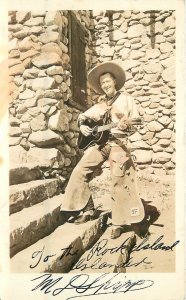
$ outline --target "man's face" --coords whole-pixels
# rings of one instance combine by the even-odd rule
[[[116,83],[115,79],[113,79],[112,75],[109,73],[105,73],[105,74],[100,76],[100,85],[103,91],[106,95],[110,97],[114,95],[116,91],[115,87]]]

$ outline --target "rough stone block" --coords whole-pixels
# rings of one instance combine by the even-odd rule
[[[61,15],[59,11],[48,11],[46,14],[45,20],[45,24],[48,26],[53,25],[58,25],[60,28],[62,25],[63,24]]]
[[[9,134],[11,137],[17,137],[21,135],[22,133],[22,129],[21,131],[20,127],[10,127]]]
[[[168,53],[166,52],[170,53],[173,49],[173,45],[171,43],[167,42],[163,43],[160,44],[160,49],[161,53]]]
[[[106,45],[104,45],[100,52],[100,55],[104,57],[112,57],[114,53],[114,48],[113,47],[109,47],[106,43]]]
[[[26,162],[27,151],[22,147],[21,146],[17,146],[19,143],[21,139],[20,137],[18,138],[11,138],[13,141],[13,139],[18,140],[18,143],[13,145],[12,143],[12,147],[9,148],[9,153],[10,165],[10,169],[15,165],[21,164]]]
[[[10,185],[14,185],[22,183],[27,182],[38,179],[41,179],[42,177],[42,173],[38,165],[33,164],[29,164],[25,163],[24,165],[22,164],[20,165],[18,164],[11,167],[9,173],[9,183]]]
[[[150,149],[152,148],[145,142],[145,141],[141,140],[142,141],[137,141],[132,143],[132,149],[147,149],[145,150]]]
[[[158,118],[158,122],[165,126],[168,126],[170,124],[171,120],[168,116],[163,116],[160,118]]]
[[[23,133],[31,133],[30,123],[28,122],[24,122],[26,123],[22,123],[20,126],[21,129]]]
[[[32,57],[38,54],[38,51],[33,50],[29,50],[25,52],[20,54],[20,59],[23,60],[24,60],[29,57]]]
[[[149,130],[150,131],[154,132],[158,132],[162,130],[164,127],[160,123],[156,121],[151,121],[153,122],[150,122],[147,126]]]
[[[47,75],[45,70],[40,70],[38,74],[38,77],[46,77]]]
[[[52,107],[51,107],[47,113],[47,117],[48,115],[49,117],[53,115],[57,110],[58,109],[54,106]]]
[[[153,152],[156,152],[154,153],[159,152],[163,152],[163,148],[159,145],[155,144],[157,145],[154,145],[152,146]]]
[[[47,44],[51,42],[59,42],[60,38],[59,34],[58,32],[46,31],[46,32],[40,35],[39,40],[41,42],[45,44]]]
[[[173,102],[168,98],[164,98],[166,99],[161,100],[160,104],[162,105],[160,106],[166,107],[164,108],[169,109],[173,107]]]
[[[46,129],[46,123],[44,114],[41,113],[31,120],[30,125],[32,130],[35,131],[42,130]]]
[[[122,67],[123,65],[124,70],[126,70],[126,71],[136,67],[140,65],[140,62],[137,60],[127,60],[124,62],[122,62]]]
[[[30,37],[26,37],[21,41],[19,43],[19,50],[22,51],[26,51],[31,49],[33,44],[33,43]]]
[[[162,22],[156,22],[155,27],[155,32],[156,34],[160,33],[158,34],[163,34],[164,30],[165,30],[164,27],[164,26]]]
[[[44,18],[42,17],[34,17],[36,18],[31,18],[27,21],[26,21],[24,25],[31,27],[33,26],[37,26],[44,25]]]
[[[44,30],[42,26],[33,26],[29,28],[29,33],[34,35],[38,35],[44,32]]]
[[[20,54],[19,50],[11,50],[9,53],[9,58],[17,58],[21,55]]]
[[[64,165],[64,157],[62,153],[58,150],[55,148],[45,148],[47,149],[41,148],[32,148],[28,151],[26,161],[29,162],[33,162],[37,164],[42,168],[62,168]]]
[[[162,72],[162,77],[165,82],[170,82],[175,81],[176,77],[175,79],[175,66],[173,65],[170,67],[169,67]]]
[[[168,147],[170,144],[171,140],[169,139],[161,139],[157,142],[159,143],[157,144],[163,147]]]
[[[9,51],[13,50],[17,50],[18,48],[18,40],[19,39],[15,38],[11,40],[10,39],[8,46]]]
[[[137,163],[140,164],[147,164],[151,163],[152,159],[152,153],[153,155],[152,151],[146,150],[135,150],[135,152],[134,153],[137,159]]]
[[[156,152],[158,153],[154,153],[153,156],[153,162],[158,163],[165,163],[169,161],[170,161],[170,160],[172,156],[170,153],[162,152]]]
[[[32,87],[34,91],[36,91],[40,89],[43,90],[47,90],[53,88],[55,84],[55,79],[50,77],[40,77],[42,78],[37,78],[33,79],[33,83]]]
[[[83,242],[86,243],[85,239],[87,238],[87,243],[90,244],[92,240],[97,241],[100,237],[104,231],[104,227],[106,222],[106,219],[101,218],[96,220],[88,222],[89,223],[79,225],[78,228],[75,224],[66,223],[60,226],[53,232],[49,235],[40,240],[35,244],[31,246],[14,256],[11,260],[11,271],[16,272],[52,272],[65,273],[69,272],[74,264],[78,261],[81,256],[85,251],[84,247]],[[32,258],[32,254],[36,251],[43,250],[43,258],[38,265],[34,268],[29,268],[30,265],[34,266],[37,262]],[[70,247],[76,255],[65,255],[65,249]],[[48,255],[52,255],[47,262],[43,260]],[[23,263],[26,257],[30,259],[27,264]],[[65,220],[65,215],[60,218]]]
[[[29,28],[25,27],[24,26],[23,30],[17,31],[19,32],[14,33],[14,37],[19,38],[17,39],[22,39],[28,36],[29,34],[30,36],[30,33]]]
[[[31,58],[28,58],[23,61],[23,66],[24,64],[25,69],[28,68],[30,68],[31,64]]]
[[[37,77],[39,72],[40,71],[36,68],[32,68],[30,69],[26,69],[23,74],[23,78],[28,79],[32,79]]]
[[[55,196],[44,201],[31,207],[25,209],[10,216],[10,228],[11,232],[10,237],[10,257],[14,256],[18,252],[24,249],[55,230],[60,224],[60,205],[62,200],[60,196]]]
[[[9,140],[9,146],[15,146],[20,144],[21,138],[22,137],[10,137]]]
[[[30,19],[31,15],[31,13],[27,11],[23,12],[25,11],[17,11],[16,14],[16,19],[18,23],[23,23]]]
[[[51,43],[48,43],[42,46],[41,49],[42,52],[57,53],[61,58],[62,54],[62,51],[58,44],[53,42],[49,42]]]
[[[171,139],[172,135],[172,131],[168,129],[163,129],[162,131],[156,134],[156,137],[162,139]]]
[[[162,65],[160,63],[156,63],[152,62],[154,63],[148,63],[147,65],[143,65],[143,68],[146,73],[151,74],[161,73],[163,69]]]
[[[142,48],[142,44],[140,43],[134,43],[136,44],[131,44],[131,49],[133,50],[137,50]]]
[[[51,106],[57,104],[58,102],[58,100],[50,98],[42,98],[38,100],[38,106],[42,106],[49,105]]]
[[[63,142],[63,138],[54,132],[48,129],[48,130],[34,132],[30,134],[29,138],[29,142],[39,147],[49,147],[53,145],[59,144]]]
[[[118,30],[114,30],[112,39],[115,41],[118,41],[119,40],[127,37],[126,33],[121,30],[117,29]]]
[[[67,109],[61,109],[54,115],[50,117],[49,122],[48,124],[50,129],[59,131],[61,132],[70,130],[69,129],[69,125],[68,114],[66,110]]]
[[[13,32],[14,33],[18,31],[22,30],[23,26],[22,24],[16,24],[12,25],[9,25],[8,27],[9,31]]]
[[[59,89],[55,89],[51,90],[41,90],[36,92],[37,98],[37,99],[46,98],[61,99],[62,97],[62,95]]]
[[[141,141],[142,138],[140,134],[138,133],[140,132],[136,132],[130,136],[130,141],[133,142]]]
[[[22,75],[25,70],[25,68],[23,64],[19,64],[15,65],[9,68],[9,75],[12,76],[18,75]]]
[[[128,38],[130,39],[142,36],[145,30],[145,27],[141,24],[137,24],[139,25],[134,25],[130,27],[129,28],[127,34]]]
[[[32,17],[43,17],[47,14],[46,13],[45,11],[32,11],[31,14],[32,12]]]
[[[59,73],[59,75],[63,74],[63,67],[61,66],[52,66],[47,69],[47,73],[49,76],[58,75]]]
[[[137,60],[145,56],[145,52],[137,50],[132,50],[130,54],[131,59],[136,59]]]
[[[8,62],[9,68],[10,68],[16,65],[21,64],[21,60],[19,59],[11,58],[13,59],[9,59]]]
[[[146,53],[146,57],[149,59],[153,59],[158,58],[161,54],[159,50],[160,49],[147,49]]]
[[[9,120],[9,124],[12,126],[19,126],[21,122],[20,120],[15,117],[10,117]]]
[[[166,18],[164,22],[164,24],[165,30],[172,29],[170,28],[175,28],[175,18],[171,16],[167,18]]]
[[[10,214],[12,214],[22,210],[23,209],[27,207],[29,207],[39,203],[47,199],[59,194],[61,190],[60,187],[60,180],[56,179],[46,179],[44,180],[40,180],[32,181],[15,185],[12,185],[9,190],[10,192],[9,196],[10,210]]]
[[[55,65],[57,65],[61,64],[61,60],[60,56],[56,53],[45,52],[41,54],[33,59],[32,62],[36,67],[40,68],[47,67]]]
[[[37,106],[35,107],[31,107],[28,109],[28,113],[32,116],[30,117],[38,117],[39,113],[40,114],[40,110]],[[41,114],[40,116],[41,120],[41,123],[44,118],[44,115]]]
[[[34,97],[35,93],[35,92],[29,89],[26,89],[25,91],[19,94],[19,98],[20,100],[24,100],[29,99]]]
[[[153,139],[154,135],[154,132],[146,132],[143,136],[143,140],[148,142],[148,141]]]

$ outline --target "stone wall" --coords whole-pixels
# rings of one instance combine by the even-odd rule
[[[131,137],[132,147],[134,149],[138,164],[140,168],[148,168],[150,172],[154,172],[158,174],[172,173],[175,167],[175,131],[174,127],[175,113],[175,102],[176,98],[175,93],[175,12],[171,11],[157,11],[153,12],[147,11],[92,11],[91,28],[93,40],[93,49],[94,53],[93,60],[93,66],[100,62],[106,61],[114,59],[120,63],[126,72],[126,82],[124,88],[128,94],[133,96],[138,106],[139,112],[144,120],[144,124],[139,131]],[[92,98],[96,101],[97,95],[92,94]]]
[[[68,32],[68,11],[34,12],[22,12],[10,11],[9,16],[9,58],[10,92],[12,101],[9,108],[10,116],[10,164],[38,163],[45,172],[46,177],[58,174],[65,176],[69,175],[72,169],[76,164],[81,154],[77,149],[76,142],[78,134],[77,119],[80,111],[68,104],[68,99],[72,100],[71,83],[71,64],[69,55]],[[80,12],[76,11],[76,16],[88,32],[89,22],[89,11]],[[86,56],[87,65],[90,61],[89,47],[91,36],[87,36]]]
[[[22,164],[28,162],[38,163],[45,172],[45,177],[57,175],[68,176],[81,155],[76,146],[76,140],[78,135],[77,118],[80,111],[67,103],[72,99],[71,84],[71,63],[69,55],[68,28],[68,11],[19,12],[9,11],[9,62],[11,103],[9,108],[10,116],[10,164]],[[131,137],[132,147],[135,151],[139,168],[148,168],[151,172],[160,173],[172,173],[175,166],[175,136],[174,132],[175,96],[175,13],[171,11],[142,12],[136,11],[74,11],[77,18],[84,27],[87,33],[86,40],[86,69],[90,69],[99,62],[110,60],[118,60],[122,65],[126,73],[127,80],[125,86],[126,91],[134,97],[139,108],[140,115],[144,118],[144,124],[140,130]],[[97,95],[91,92],[87,83],[87,103],[89,107],[97,99]]]

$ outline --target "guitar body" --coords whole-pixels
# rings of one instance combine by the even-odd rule
[[[85,136],[80,132],[78,137],[77,144],[79,149],[81,150],[85,150],[92,145],[96,144],[101,145],[103,145],[108,141],[109,137],[110,129],[116,127],[117,125],[117,123],[113,123],[107,124],[105,125],[102,119],[101,120],[97,122],[90,120],[86,119],[88,120],[85,120],[84,125],[85,125],[89,126],[92,130],[92,131],[91,135],[87,136]],[[137,118],[132,120],[131,125],[125,132],[125,133],[130,135],[132,132],[135,133],[133,125],[140,125],[141,123],[141,119],[139,118]]]
[[[101,132],[97,132],[97,130],[99,126],[103,126],[103,120],[101,120],[97,122],[90,120],[86,120],[84,124],[85,125],[86,125],[93,129],[93,131],[91,135],[87,136],[85,136],[80,132],[78,137],[77,144],[79,149],[81,150],[85,150],[92,145],[96,144],[101,145],[105,144],[108,140],[109,136],[109,130],[108,130]]]

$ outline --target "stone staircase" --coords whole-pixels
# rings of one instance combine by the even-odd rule
[[[43,174],[38,166],[29,164],[24,164],[24,166],[14,167],[10,169],[10,186],[9,190],[10,194],[10,255],[11,258],[10,265],[12,272],[53,272],[64,273],[77,271],[74,266],[87,255],[87,254],[102,238],[110,240],[109,213],[107,209],[102,209],[98,218],[92,221],[79,225],[67,222],[67,218],[66,214],[60,212],[60,208],[63,198],[62,192],[65,182],[63,179],[44,179]],[[122,240],[128,238],[125,256],[121,256],[118,251],[111,258],[108,252],[105,257],[107,261],[112,260],[115,264],[116,262],[126,260],[128,256],[135,239],[134,233],[130,232],[122,236]],[[115,272],[125,272],[124,268],[119,270],[112,266],[111,268],[105,267],[104,271]],[[109,241],[108,248],[115,247],[116,241]],[[117,240],[118,245],[122,242]],[[98,272],[91,269],[90,271]],[[99,269],[100,272],[104,270]]]

